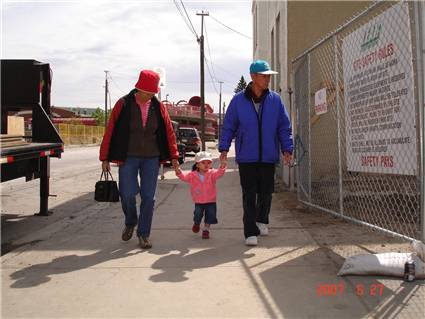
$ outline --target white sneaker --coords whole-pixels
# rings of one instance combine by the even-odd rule
[[[251,237],[247,237],[245,243],[248,246],[257,246],[258,242],[257,236],[249,236]]]
[[[260,231],[260,235],[263,236],[267,236],[269,232],[267,225],[267,224],[257,222],[256,224]]]

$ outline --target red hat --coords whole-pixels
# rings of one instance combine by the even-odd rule
[[[135,85],[136,88],[143,91],[151,93],[158,93],[159,91],[159,83],[160,79],[159,75],[155,72],[150,70],[142,70],[140,73],[139,78],[136,84]]]

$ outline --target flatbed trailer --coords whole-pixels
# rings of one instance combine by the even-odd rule
[[[27,182],[40,177],[40,210],[34,215],[46,216],[50,214],[48,207],[50,168],[50,157],[60,158],[64,148],[64,143],[49,117],[50,109],[51,70],[49,64],[31,60],[1,60],[1,131],[2,137],[0,146],[1,154],[0,162],[1,166],[1,183],[15,179],[25,177]],[[8,128],[7,119],[8,115],[21,110],[32,110],[31,134],[18,137],[14,136],[8,139]],[[13,142],[5,142],[7,140]]]

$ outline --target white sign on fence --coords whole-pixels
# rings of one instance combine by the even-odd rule
[[[323,88],[315,92],[315,105],[314,103],[315,113],[318,115],[327,113],[327,103],[326,88]]]
[[[417,155],[416,122],[412,57],[408,4],[400,3],[387,10],[344,38],[342,46],[343,59],[345,112],[346,126],[347,165],[349,171],[384,173],[412,175],[417,174]]]

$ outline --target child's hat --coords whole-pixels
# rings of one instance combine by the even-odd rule
[[[198,163],[206,160],[212,162],[212,154],[208,152],[202,151],[200,152],[198,152],[195,156],[195,162]]]

